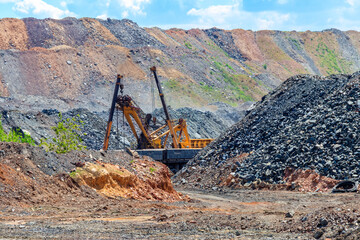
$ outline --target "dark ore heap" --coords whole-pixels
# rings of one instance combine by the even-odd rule
[[[296,169],[312,169],[322,175],[336,179],[359,179],[360,173],[360,71],[350,75],[333,75],[326,77],[322,77],[310,75],[299,75],[290,78],[271,93],[266,96],[239,122],[226,131],[193,159],[175,177],[175,182],[192,182],[206,186],[219,184],[222,177],[220,173],[226,168],[230,169],[232,176],[244,182],[252,182],[258,179],[271,183],[282,183],[285,168],[290,167]],[[240,154],[249,153],[247,157],[239,159]]]

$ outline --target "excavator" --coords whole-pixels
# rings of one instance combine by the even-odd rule
[[[152,122],[152,126],[156,126],[156,118],[149,114],[145,114],[142,110],[129,95],[124,95],[123,92],[124,86],[121,80],[124,76],[118,75],[115,87],[104,141],[103,150],[106,151],[108,147],[112,123],[115,108],[121,110],[133,133],[137,141],[137,147],[136,151],[141,155],[146,155],[151,157],[155,160],[160,161],[166,164],[175,172],[179,170],[187,161],[195,156],[199,151],[210,143],[214,139],[191,139],[188,133],[186,120],[181,118],[176,120],[171,119],[165,100],[165,98],[156,71],[156,67],[155,66],[149,69],[153,74],[159,94],[165,116],[165,124],[154,129],[150,127]],[[121,94],[118,96],[119,88]]]

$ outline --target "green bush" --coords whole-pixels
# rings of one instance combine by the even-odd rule
[[[234,69],[231,65],[227,64],[226,65],[227,67],[233,71],[236,71]]]
[[[35,141],[33,140],[29,134],[25,133],[19,128],[18,128],[15,130],[10,131],[7,135],[5,132],[2,127],[1,114],[0,116],[0,141],[3,142],[13,142],[24,143],[28,143],[31,145],[35,145]]]
[[[188,49],[192,49],[192,47],[191,43],[185,42],[184,40],[184,44]]]
[[[86,148],[86,146],[82,145],[83,141],[80,135],[87,135],[85,134],[81,134],[81,129],[79,128],[83,125],[83,121],[80,120],[78,115],[75,117],[64,120],[61,113],[59,113],[59,121],[56,126],[52,127],[57,137],[51,139],[50,141],[47,139],[41,139],[40,146],[44,147],[46,151],[53,151],[57,153],[64,153],[68,152],[72,150],[81,150]]]

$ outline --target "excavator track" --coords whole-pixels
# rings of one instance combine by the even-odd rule
[[[191,159],[196,156],[197,153],[203,149],[142,149],[140,150],[136,150],[138,154],[144,156],[148,156],[167,165],[170,169],[174,173],[178,171]]]

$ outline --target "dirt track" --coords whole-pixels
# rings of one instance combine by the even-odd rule
[[[0,216],[0,237],[5,239],[16,238],[28,238],[32,239],[51,238],[76,239],[217,239],[314,239],[314,234],[318,232],[325,232],[320,239],[342,239],[356,228],[360,222],[358,194],[305,193],[278,191],[257,191],[241,190],[222,192],[205,192],[185,190],[181,192],[190,196],[192,200],[188,202],[181,202],[169,203],[131,200],[99,199],[92,201],[75,198],[69,201],[51,205],[40,205],[24,207],[16,207],[2,206]],[[352,237],[347,239],[357,239],[357,234],[352,232]]]

